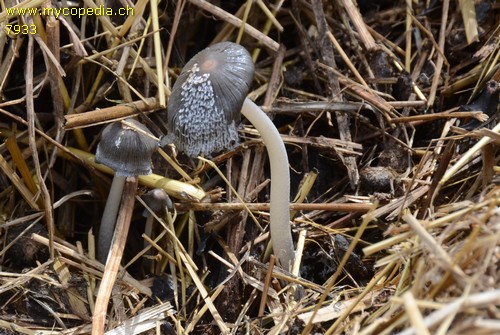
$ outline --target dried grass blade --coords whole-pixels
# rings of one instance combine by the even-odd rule
[[[475,3],[471,0],[459,0],[460,6],[461,11],[463,19],[463,23],[465,28],[465,32],[468,44],[470,44],[477,41],[479,33],[478,32],[478,24],[476,18]]]
[[[500,304],[500,290],[497,289],[460,297],[454,300],[443,307],[433,312],[424,318],[424,325],[429,328],[434,326],[438,323],[443,321],[446,318],[450,316],[455,316],[458,312],[468,308],[478,308],[491,306]],[[415,329],[409,328],[397,334],[398,335],[410,335],[417,334]]]
[[[244,26],[245,32],[263,44],[271,50],[276,52],[279,48],[279,44],[250,25],[248,24],[244,24],[242,20],[229,13],[218,7],[204,0],[188,0],[193,4],[210,13],[216,17],[231,24],[238,28]]]
[[[411,73],[412,45],[412,1],[410,0],[406,0],[406,24],[405,37],[406,41],[405,60],[405,70],[409,73]]]
[[[72,277],[72,274],[67,264],[63,262],[61,258],[55,258],[52,266],[54,270],[57,274],[60,282],[63,286],[67,287],[66,291],[67,295],[68,302],[71,307],[71,311],[80,317],[88,318],[89,316],[87,311],[87,307],[83,298],[75,287],[70,285],[70,281]]]
[[[163,57],[162,46],[160,38],[160,30],[158,15],[158,0],[151,0],[150,3],[152,23],[153,28],[154,32],[153,38],[155,59],[157,80],[158,82],[158,92],[159,106],[165,109],[166,105],[166,97],[164,87]]]
[[[220,330],[222,335],[227,335],[231,332],[229,328],[224,322],[213,302],[212,298],[216,299],[215,298],[215,294],[211,297],[200,279],[197,274],[191,266],[186,257],[183,253],[179,253],[180,256],[189,274],[200,294],[202,299],[205,303],[206,308],[210,311],[216,323]],[[216,292],[218,294],[222,290],[223,286],[222,284]]]
[[[338,277],[342,271],[356,245],[359,241],[363,232],[371,221],[373,217],[373,211],[370,211],[364,219],[356,234],[350,244],[338,266],[336,272],[325,282],[325,290],[321,295],[317,302],[312,314],[309,320],[301,333],[302,335],[309,334],[312,328],[313,323],[312,322],[320,308],[324,303],[334,286]],[[365,293],[360,294],[353,305],[346,309],[346,313],[336,321],[328,331],[331,335],[338,324],[346,318],[348,314],[362,299],[369,289],[375,285],[385,274],[388,270],[388,267],[387,267],[371,280],[371,282],[366,287],[364,291]]]
[[[452,177],[464,166],[473,159],[475,155],[479,152],[482,147],[493,141],[493,138],[489,137],[484,137],[465,153],[460,158],[445,174],[441,180],[439,185],[443,185]],[[490,132],[496,133],[500,133],[500,123],[494,127]]]
[[[143,310],[138,314],[126,320],[119,326],[113,329],[106,332],[105,335],[122,335],[120,334],[134,335],[142,333],[154,328],[159,324],[163,323],[166,318],[166,313],[170,313],[175,312],[169,302],[162,304]]]
[[[12,158],[13,163],[17,168],[26,186],[32,194],[36,194],[38,192],[38,188],[33,179],[32,175],[17,143],[15,135],[9,136],[5,143],[8,150]]]
[[[402,298],[405,306],[406,313],[413,327],[419,335],[430,335],[430,332],[424,324],[422,315],[418,307],[414,297],[411,291],[407,291],[407,292],[403,294]]]
[[[88,127],[119,120],[156,110],[160,108],[156,98],[146,98],[146,99],[123,104],[117,105],[88,112],[75,114],[70,114],[65,116],[65,124],[64,126],[65,130]]]
[[[283,32],[284,28],[283,27],[275,17],[276,13],[271,12],[264,2],[261,0],[256,0],[258,6],[259,6],[266,16],[271,24],[275,26],[275,27],[279,32]],[[264,31],[268,31],[268,29],[264,29]]]
[[[49,249],[50,257],[54,259],[54,249],[53,244],[55,225],[51,197],[42,174],[36,141],[35,121],[36,117],[34,105],[33,77],[34,55],[34,38],[30,36],[28,39],[28,48],[25,71],[26,85],[26,107],[28,122],[29,147],[31,151],[35,169],[35,172],[40,184],[41,196],[43,203],[43,208],[45,212],[45,217],[49,238]]]
[[[303,203],[313,187],[314,184],[318,175],[318,171],[312,171],[305,174],[301,181],[299,189],[293,201],[290,205],[294,204]],[[291,219],[292,219],[296,216],[298,212],[297,210],[293,210],[290,214]]]
[[[340,45],[334,36],[330,31],[327,31],[327,35],[334,46],[346,64],[359,82],[359,83],[368,88],[369,87],[354,65],[352,63],[350,59]]]
[[[445,45],[447,26],[448,15],[450,0],[443,0],[442,9],[441,21],[440,26],[439,39],[438,44],[440,52],[438,53],[437,58],[435,69],[436,74],[433,78],[427,103],[427,106],[432,107],[434,104],[437,93],[438,86],[440,81],[443,64],[445,60],[443,54],[444,56]]]
[[[370,281],[365,287],[362,292],[358,294],[353,302],[344,310],[340,316],[334,323],[325,333],[324,335],[332,335],[338,329],[339,325],[347,319],[352,311],[357,307],[360,302],[362,302],[366,295],[370,294],[373,290],[376,285],[380,285],[380,282],[389,274],[393,267],[393,265],[389,264],[373,278]]]
[[[54,248],[61,253],[69,256],[78,261],[79,262],[75,262],[70,259],[62,258],[63,261],[73,267],[79,268],[88,272],[96,277],[99,277],[104,269],[104,265],[83,255],[76,249],[62,244],[58,242],[54,242]],[[143,285],[133,278],[131,275],[124,271],[120,272],[121,280],[137,290],[137,291],[148,296],[152,295],[151,289],[148,287]],[[31,238],[41,244],[48,246],[48,239],[37,234],[33,234]],[[87,265],[82,265],[83,263]]]
[[[261,317],[264,315],[265,308],[268,294],[270,286],[272,276],[272,272],[275,264],[276,258],[274,255],[271,255],[269,262],[268,268],[264,281],[262,292],[261,299],[258,312],[258,316]]]
[[[139,184],[152,188],[163,188],[169,195],[178,199],[197,202],[202,200],[207,195],[202,189],[198,188],[193,185],[164,177],[156,174],[151,174],[149,175],[139,176]],[[104,165],[96,163],[94,155],[75,148],[68,147],[67,149],[78,158],[82,160],[97,170],[110,174],[114,174],[113,170]]]
[[[377,49],[377,45],[376,45],[375,41],[369,32],[361,14],[359,11],[353,0],[338,0],[342,5],[346,11],[357,31],[365,49],[369,51],[373,51]]]
[[[461,268],[454,264],[452,259],[449,255],[434,239],[426,230],[422,225],[412,214],[406,214],[401,218],[408,223],[414,232],[418,235],[422,242],[425,247],[435,256],[436,260],[443,264],[447,270],[451,272],[456,281],[464,288],[469,282],[468,278]]]
[[[118,273],[132,217],[135,198],[135,194],[137,187],[138,181],[136,177],[127,177],[124,188],[120,210],[116,221],[116,225],[111,247],[106,264],[100,286],[98,292],[93,315],[92,335],[100,335],[104,333],[108,304]]]

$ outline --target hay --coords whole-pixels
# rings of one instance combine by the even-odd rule
[[[500,218],[498,94],[500,77],[497,5],[490,1],[431,2],[413,1],[348,1],[245,1],[212,3],[205,0],[169,1],[105,2],[111,10],[133,6],[134,15],[55,15],[56,5],[45,1],[4,2],[0,16],[0,137],[0,233],[2,237],[0,283],[0,333],[5,334],[101,334],[103,326],[108,334],[413,334],[496,334],[500,332],[500,242]],[[196,52],[216,41],[235,40],[249,50],[257,66],[253,89],[250,95],[273,119],[286,143],[292,177],[291,225],[297,245],[298,260],[291,274],[277,266],[269,245],[268,220],[269,170],[260,135],[244,121],[240,130],[241,142],[234,151],[218,153],[210,159],[190,160],[168,145],[153,156],[154,175],[140,177],[134,212],[129,205],[131,224],[123,255],[113,255],[113,270],[95,260],[94,232],[98,227],[112,172],[92,160],[101,131],[107,123],[135,116],[159,137],[165,134],[165,105],[180,68]],[[167,212],[154,212],[140,196],[156,186],[165,189],[176,205]],[[101,1],[60,2],[56,4],[73,10],[105,8]],[[143,210],[155,223],[152,236],[145,236]],[[38,14],[10,15],[9,10],[37,9]],[[100,293],[101,283],[111,298]]]

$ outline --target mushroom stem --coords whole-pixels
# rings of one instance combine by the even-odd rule
[[[267,115],[254,103],[250,99],[246,98],[243,104],[241,112],[252,124],[259,132],[267,149],[270,163],[271,177],[270,222],[270,231],[273,250],[279,262],[284,269],[291,270],[294,261],[295,255],[291,232],[290,221],[289,203],[290,189],[290,180],[288,162],[288,158],[284,144],[279,133],[274,125]]]
[[[126,179],[126,176],[117,176],[116,173],[113,178],[112,183],[104,210],[98,235],[97,251],[98,259],[103,265],[106,262],[113,237],[116,220]]]
[[[150,213],[148,213],[146,220],[144,234],[149,237],[153,239],[153,226],[155,219],[155,217]],[[145,267],[149,268],[151,273],[154,273],[154,262],[150,259],[145,258],[144,263]],[[143,243],[144,250],[150,246],[149,242],[145,239]],[[153,249],[151,248],[146,252],[145,256],[152,256],[153,254]]]
[[[110,251],[109,262],[106,262],[101,283],[99,287],[96,300],[93,314],[92,331],[92,335],[100,335],[104,334],[105,323],[106,319],[108,303],[119,271],[120,265],[132,218],[135,200],[135,194],[137,187],[138,181],[137,177],[124,177],[123,197],[120,196],[121,207],[120,213],[116,219],[116,231],[114,235],[113,245]]]

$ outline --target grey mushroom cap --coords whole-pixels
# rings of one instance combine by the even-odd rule
[[[130,123],[133,127],[128,126],[120,122],[114,122],[105,127],[102,134],[101,140],[98,145],[95,158],[96,162],[107,166],[114,170],[116,175],[125,177],[151,174],[151,157],[158,147],[158,143],[148,128],[139,122],[133,119],[126,119],[127,123]]]
[[[174,206],[172,201],[166,192],[162,189],[157,188],[149,191],[145,194],[141,196],[143,200],[153,212],[158,213],[173,210]],[[143,213],[143,216],[146,217],[149,215],[149,211],[146,208]]]
[[[237,126],[240,120],[242,104],[250,89],[254,73],[254,66],[250,53],[243,47],[233,42],[221,42],[208,47],[197,54],[186,64],[174,85],[168,103],[168,114],[167,135],[162,141],[162,145],[172,143],[180,150],[185,152],[189,156],[208,155],[226,149],[232,149],[239,140]]]

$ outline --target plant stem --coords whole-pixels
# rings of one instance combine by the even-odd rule
[[[103,214],[99,231],[97,249],[98,260],[103,264],[106,262],[111,244],[115,226],[124,186],[125,184],[126,177],[115,175],[113,178],[112,183]]]
[[[257,129],[261,136],[267,149],[270,163],[271,177],[270,214],[270,231],[272,244],[274,252],[279,262],[284,269],[290,271],[292,267],[295,257],[290,224],[289,198],[290,196],[290,180],[288,162],[288,158],[284,144],[279,133],[274,125],[267,115],[254,103],[246,97],[242,107],[242,113],[252,124]]]

